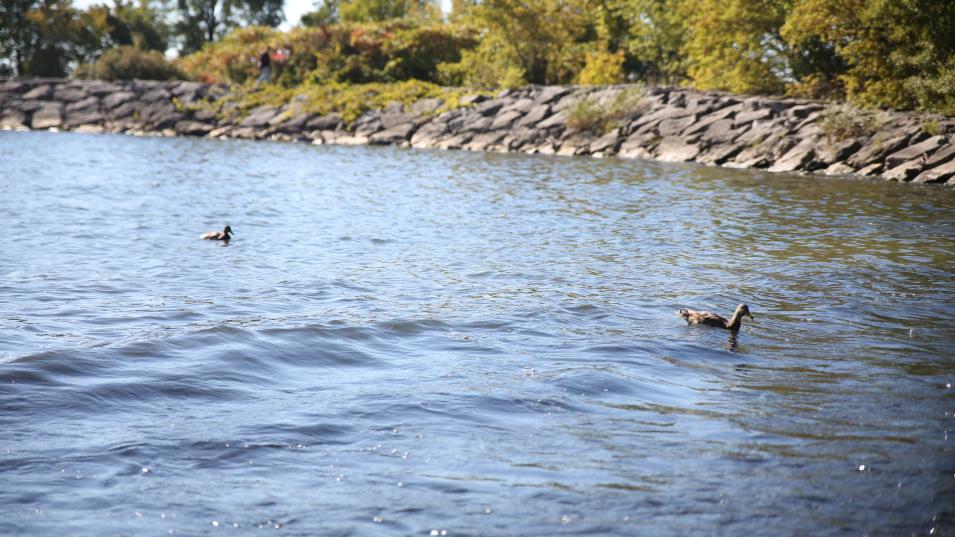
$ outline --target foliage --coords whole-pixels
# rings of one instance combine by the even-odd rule
[[[242,83],[256,78],[259,73],[258,58],[263,50],[281,51],[280,57],[272,61],[273,80],[282,86],[294,86],[306,81],[362,83],[376,81],[398,81],[412,79],[431,81],[437,80],[439,63],[458,61],[461,49],[475,45],[475,36],[468,29],[447,25],[415,25],[407,21],[394,21],[388,23],[359,25],[341,24],[310,28],[296,28],[288,32],[279,32],[265,27],[251,27],[234,31],[217,43],[208,45],[203,50],[182,59],[179,66],[189,77],[208,82],[223,82]]]
[[[109,30],[107,46],[120,46],[125,45],[132,46],[140,50],[152,50],[163,52],[168,48],[171,29],[159,12],[151,7],[146,0],[139,0],[139,4],[125,3],[121,0],[116,0],[115,5],[109,10],[108,19]]]
[[[870,136],[877,132],[880,127],[884,122],[876,113],[858,108],[848,104],[837,104],[827,107],[820,122],[820,127],[830,143],[836,143],[850,138]]]
[[[157,51],[143,51],[132,46],[124,45],[107,50],[93,63],[79,66],[74,74],[79,78],[111,80],[129,80],[133,79],[166,80],[182,78],[181,74],[175,66],[167,60],[163,54]]]
[[[323,0],[315,4],[316,9],[301,16],[301,24],[307,27],[315,27],[333,24],[339,22],[339,0]]]
[[[550,84],[571,82],[583,66],[585,52],[593,50],[593,45],[587,45],[587,38],[593,27],[588,0],[486,0],[468,9],[463,19],[468,24],[481,30],[485,39],[492,39],[492,44],[478,54],[468,58],[468,64],[460,66],[471,70],[488,68],[498,73],[521,73],[526,82]],[[494,58],[491,51],[496,49],[505,53],[505,60]]]
[[[812,40],[827,44],[843,62],[842,67],[822,72],[834,80],[851,101],[862,106],[922,109],[955,112],[955,29],[955,10],[949,0],[802,0],[797,2],[783,29],[783,36],[791,43],[797,44]]]
[[[189,53],[199,50],[207,43],[217,41],[234,28],[242,26],[276,26],[285,18],[282,12],[283,0],[176,0],[178,19],[175,25],[175,31],[181,41],[181,52]]]
[[[642,86],[638,86],[617,91],[609,95],[605,93],[593,94],[576,100],[568,110],[566,123],[569,128],[581,131],[590,131],[600,135],[612,130],[617,127],[620,120],[638,107],[647,94]]]
[[[98,55],[108,30],[108,9],[102,6],[83,11],[75,9],[68,0],[0,0],[0,58],[13,67],[18,75],[63,77],[68,73],[71,63],[90,61]]]
[[[624,48],[629,56],[628,64],[643,80],[653,83],[676,84],[686,79],[686,59],[682,52],[686,31],[680,12],[681,0],[606,0],[600,5],[603,12],[597,26],[603,30],[611,47],[619,46]]]
[[[293,102],[297,112],[308,112],[322,115],[336,113],[347,123],[351,123],[367,111],[379,109],[397,103],[406,107],[424,98],[441,98],[446,102],[439,112],[460,106],[460,98],[469,91],[458,88],[444,88],[428,82],[410,80],[395,83],[346,84],[340,83],[317,84],[309,82],[294,88],[285,88],[274,84],[262,85],[250,83],[233,87],[225,98],[203,105],[221,117],[226,117],[232,114],[244,115],[254,108],[262,105],[281,106]]]
[[[493,36],[488,36],[483,39],[478,47],[472,50],[462,50],[460,62],[447,62],[439,65],[439,80],[447,85],[472,87],[481,89],[516,88],[526,84],[525,73],[516,50],[508,43]]]
[[[617,84],[623,81],[623,65],[625,58],[622,50],[616,53],[600,52],[593,52],[588,54],[585,65],[578,75],[578,83],[585,85],[606,85]]]
[[[683,48],[688,64],[688,72],[692,85],[701,89],[727,90],[738,93],[780,93],[784,87],[784,80],[789,76],[788,49],[779,32],[785,21],[788,0],[683,0],[681,7],[689,34]]]

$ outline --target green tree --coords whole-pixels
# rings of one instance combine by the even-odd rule
[[[645,81],[653,83],[678,84],[686,78],[686,59],[682,51],[686,29],[680,13],[680,0],[604,0],[604,15],[602,25],[606,27],[608,32],[617,32],[620,38],[610,40],[611,45],[625,49],[630,59],[628,67],[632,69]]]
[[[341,20],[347,22],[378,22],[407,17],[432,21],[440,19],[440,10],[434,0],[341,0],[339,7],[339,15]]]
[[[535,83],[564,83],[572,81],[584,64],[586,53],[594,51],[595,47],[591,42],[595,36],[591,7],[586,0],[487,0],[468,9],[465,21],[482,32],[492,45],[478,47],[483,51],[477,56],[470,56],[471,60],[484,59],[493,60],[495,56],[514,59],[514,64],[509,66],[497,64],[494,69],[501,72],[522,72],[525,81]],[[475,62],[468,68],[481,69],[481,62]]]
[[[276,26],[282,22],[284,16],[282,10],[283,0],[177,0],[177,21],[174,26],[183,54],[200,50],[205,43],[216,41],[235,27],[249,25]]]
[[[3,0],[0,15],[0,54],[18,75],[61,77],[67,75],[72,64],[91,61],[101,52],[104,39],[108,31],[108,9],[101,7],[92,8],[86,11],[80,11],[74,8],[69,0]]]
[[[316,9],[303,15],[301,19],[301,24],[307,27],[312,27],[323,26],[339,22],[339,0],[321,0],[314,5]]]
[[[790,49],[779,34],[790,8],[790,0],[683,0],[679,11],[686,24],[688,35],[682,49],[687,58],[689,79],[694,86],[703,89],[726,90],[739,93],[781,93],[786,80],[791,79]]]
[[[905,109],[917,107],[933,110],[955,111],[955,10],[949,0],[798,0],[783,30],[783,36],[797,48],[807,42],[820,43],[836,53],[841,63],[832,68],[814,70],[801,76],[802,83],[825,81],[845,92],[849,99],[862,105]]]
[[[139,0],[138,4],[125,3],[121,0],[117,0],[110,11],[108,19],[110,46],[128,45],[143,51],[152,50],[163,52],[168,48],[170,28],[158,11],[150,6],[147,0]]]

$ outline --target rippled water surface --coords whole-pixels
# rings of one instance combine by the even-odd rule
[[[5,535],[377,535],[954,535],[955,522],[955,191],[846,179],[821,179],[645,162],[81,134],[0,132],[0,534]],[[691,306],[728,313],[741,301],[756,315],[737,335],[718,329],[686,326],[673,312]],[[197,238],[228,223],[237,233],[229,245]]]

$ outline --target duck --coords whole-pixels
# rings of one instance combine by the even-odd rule
[[[743,315],[753,319],[748,307],[746,304],[739,304],[736,308],[732,317],[728,320],[721,316],[707,311],[700,311],[685,309],[679,310],[678,315],[684,319],[688,325],[705,325],[723,328],[729,330],[738,331],[741,325]]]
[[[201,235],[201,239],[208,240],[216,240],[229,241],[233,232],[230,226],[226,225],[222,231],[214,231],[205,233]]]

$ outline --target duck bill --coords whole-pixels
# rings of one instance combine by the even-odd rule
[[[745,315],[747,317],[752,320],[754,318],[752,314],[747,312]]]

